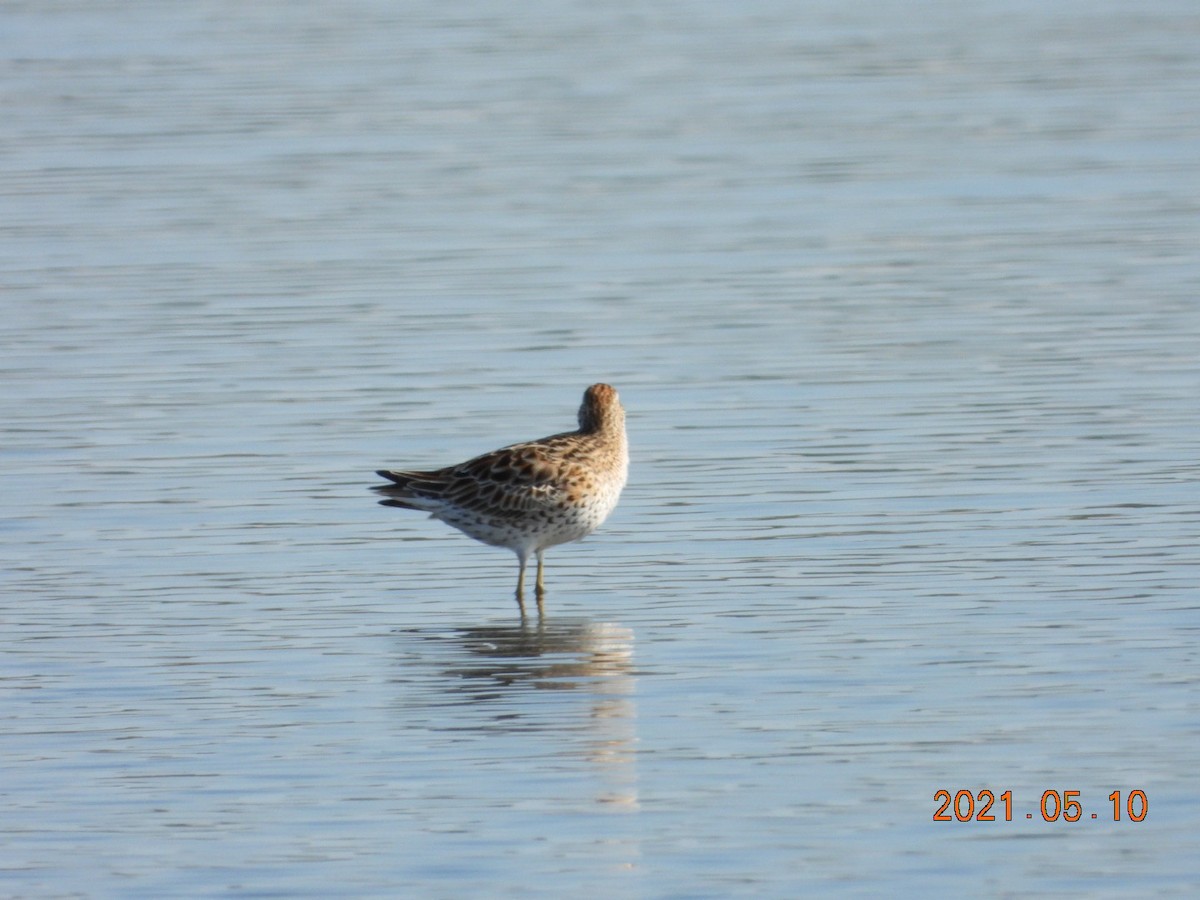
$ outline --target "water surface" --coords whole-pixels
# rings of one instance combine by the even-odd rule
[[[0,608],[0,895],[560,896],[583,887],[610,897],[991,894],[1182,896],[1197,890],[1198,494],[1200,79],[1192,4],[902,4],[596,5],[230,4],[8,4],[1,33],[7,140],[0,158],[2,577]],[[380,465],[436,465],[570,427],[584,386],[615,383],[630,414],[632,475],[619,509],[596,536],[549,552],[546,615],[517,614],[514,559],[424,518],[378,507],[367,488]],[[936,790],[1014,792],[1014,822],[934,823]],[[1046,789],[1081,791],[1083,821],[1043,823],[1037,804]],[[1144,822],[1112,821],[1109,792],[1144,790],[1151,808]]]

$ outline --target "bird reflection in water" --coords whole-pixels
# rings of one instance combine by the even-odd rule
[[[522,618],[518,624],[477,625],[457,629],[450,635],[428,635],[454,653],[442,675],[450,677],[449,689],[463,702],[491,712],[482,725],[486,730],[560,732],[568,739],[571,753],[585,758],[601,775],[605,787],[595,799],[610,809],[629,811],[638,807],[635,764],[636,723],[635,680],[633,669],[634,631],[622,625],[579,618],[549,619],[540,616],[534,621]],[[537,700],[540,691],[573,692],[588,703],[586,709],[549,706]]]
[[[458,634],[459,643],[470,654],[454,672],[465,678],[489,680],[505,685],[524,683],[539,689],[572,689],[585,685],[607,688],[612,686],[596,684],[595,679],[610,679],[629,674],[632,662],[633,632],[626,627],[610,623],[599,623],[584,619],[560,619],[549,621],[540,616],[534,624],[523,618],[519,625],[487,625],[466,627]]]

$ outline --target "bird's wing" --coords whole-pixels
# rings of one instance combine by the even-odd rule
[[[520,517],[538,509],[561,503],[566,493],[561,465],[556,465],[546,452],[546,446],[541,441],[525,444],[518,444],[485,454],[454,467],[434,473],[439,476],[440,498],[465,509],[479,509],[493,515]]]

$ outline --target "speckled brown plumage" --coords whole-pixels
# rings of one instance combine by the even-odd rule
[[[538,565],[536,585],[539,603],[544,592],[543,553],[550,546],[581,539],[598,527],[615,507],[627,477],[628,453],[624,412],[615,389],[604,383],[587,388],[578,414],[579,430],[501,448],[454,466],[429,471],[383,470],[376,472],[393,483],[375,488],[387,496],[382,505],[422,510],[482,542],[514,550],[520,563],[516,598],[522,600],[525,568],[530,554],[536,554]]]

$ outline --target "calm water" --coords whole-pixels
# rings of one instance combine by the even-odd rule
[[[0,456],[3,478],[0,626],[0,896],[647,897],[930,895],[1185,896],[1199,888],[1200,720],[1200,424],[1200,15],[1190,2],[742,3],[128,3],[7,3],[0,17],[5,142],[0,153]],[[599,379],[617,384],[629,413],[634,467],[622,505],[599,534],[549,553],[547,613],[521,620],[511,596],[516,560],[430,521],[379,507],[367,490],[379,465],[434,465],[571,426],[582,388]],[[1013,791],[1012,822],[934,823],[935,791]],[[1037,805],[1045,789],[1081,791],[1082,821],[1044,823]],[[1111,791],[1145,791],[1146,820],[1112,822]]]

